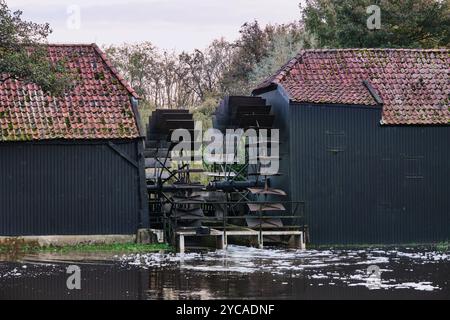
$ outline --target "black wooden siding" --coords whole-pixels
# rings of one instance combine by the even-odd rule
[[[292,105],[290,109],[291,119],[291,187],[294,199],[302,199],[306,201],[307,221],[310,227],[310,235],[313,243],[359,244],[364,243],[422,243],[446,240],[450,238],[450,199],[449,194],[450,172],[450,154],[448,146],[450,139],[450,127],[381,126],[379,122],[381,115],[380,110],[339,106],[318,106]]]
[[[282,88],[278,90],[264,94],[270,103],[278,106],[274,109],[278,116],[285,118],[288,109],[288,123],[289,164],[284,162],[281,171],[289,173],[290,193],[292,200],[306,201],[306,222],[309,226],[311,242],[315,244],[414,243],[426,243],[450,240],[450,126],[381,126],[381,109],[366,107],[294,104],[282,97]],[[280,182],[285,183],[284,176]]]
[[[290,194],[290,156],[289,149],[290,133],[288,129],[290,124],[289,113],[289,109],[286,107],[288,102],[278,91],[272,91],[264,95],[267,104],[271,104],[271,113],[276,115],[273,127],[279,129],[280,139],[279,149],[280,161],[279,168],[280,176],[270,178],[272,187],[283,189],[288,194]],[[290,198],[277,197],[271,200],[279,199],[287,202]],[[289,205],[285,204],[288,208]]]
[[[139,184],[139,170],[105,142],[60,142],[28,143],[0,143],[0,236],[33,235],[78,235],[101,234],[134,234],[143,221],[142,202]],[[110,141],[132,161],[138,161],[138,145],[141,140]]]

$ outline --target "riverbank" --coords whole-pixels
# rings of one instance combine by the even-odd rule
[[[92,253],[98,252],[101,253],[147,253],[163,251],[172,252],[173,248],[167,244],[163,243],[153,244],[123,243],[101,244],[96,243],[92,244],[63,245],[61,246],[41,246],[34,244],[24,243],[20,245],[16,243],[10,245],[6,244],[0,245],[0,254],[8,255],[9,254],[24,254],[47,253]]]
[[[307,244],[307,249],[316,250],[325,250],[329,249],[340,250],[376,249],[405,249],[428,250],[433,250],[441,252],[450,252],[450,242],[441,242],[437,243],[430,243],[426,244],[422,243],[398,244],[338,244],[316,245]]]

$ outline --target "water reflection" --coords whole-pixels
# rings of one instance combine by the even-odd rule
[[[258,249],[231,246],[228,250],[205,253],[191,253],[183,255],[169,254],[122,255],[113,257],[109,255],[69,256],[44,255],[23,257],[17,262],[0,262],[0,299],[216,299],[220,298],[289,299],[308,299],[367,298],[371,299],[386,298],[426,298],[450,299],[449,279],[450,271],[450,259],[448,255],[432,251],[394,250],[337,250],[307,251]],[[68,290],[66,286],[66,268],[70,263],[79,265],[82,272],[82,290]],[[378,266],[381,278],[374,284],[367,273],[369,266]]]

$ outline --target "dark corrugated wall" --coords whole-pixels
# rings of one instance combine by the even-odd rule
[[[22,143],[0,143],[0,236],[27,235],[50,235],[131,234],[135,233],[141,221],[139,179],[139,170],[105,142],[82,142]],[[119,150],[133,161],[138,161],[137,140],[128,141],[113,141]]]
[[[364,107],[304,105],[291,105],[290,112],[291,187],[293,199],[306,201],[307,222],[309,226],[311,242],[319,244],[404,243],[421,243],[441,241],[450,239],[450,147],[450,127],[416,126],[380,126],[381,110]]]
[[[290,130],[285,130],[290,124],[288,108],[284,107],[287,102],[277,91],[272,91],[263,96],[266,100],[266,104],[271,104],[271,113],[276,115],[273,127],[280,130],[279,132],[280,136],[279,152],[280,160],[279,168],[280,176],[270,178],[271,180],[271,186],[275,188],[279,188],[283,190],[288,194],[290,194],[290,174],[289,139]],[[271,200],[279,199],[278,200],[288,201],[290,198],[281,197],[277,197]]]

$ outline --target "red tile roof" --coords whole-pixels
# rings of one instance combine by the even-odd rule
[[[367,81],[374,90],[375,95],[381,96],[383,104],[383,124],[450,124],[450,49],[442,49],[323,49],[321,50],[303,50],[283,67],[273,76],[265,81],[255,90],[255,94],[274,85],[282,85],[293,101],[303,103],[342,104],[374,106],[378,103],[362,81]]]
[[[0,141],[19,141],[61,139],[102,139],[135,138],[139,136],[137,124],[130,100],[131,96],[138,98],[134,91],[110,64],[105,55],[95,44],[88,45],[47,45],[49,57],[53,62],[64,58],[69,72],[77,77],[76,84],[72,90],[59,97],[53,97],[45,93],[35,84],[25,83],[15,80],[8,80],[0,84]]]

